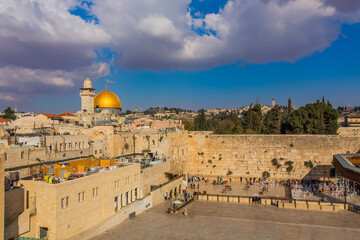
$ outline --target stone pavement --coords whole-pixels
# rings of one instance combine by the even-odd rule
[[[231,182],[224,183],[223,185],[213,185],[212,183],[208,183],[204,184],[203,181],[192,182],[195,184],[195,190],[190,188],[190,183],[188,183],[187,191],[192,192],[199,189],[197,187],[199,183],[200,192],[203,192],[204,190],[209,194],[233,195],[247,196],[251,196],[254,194],[259,194],[262,190],[260,183],[256,183],[249,188],[245,188],[246,184],[247,183],[241,182],[243,183],[233,181]],[[276,185],[269,184],[267,196],[270,197],[270,196],[275,197],[280,197],[284,198],[285,196],[285,186],[281,185],[280,184],[275,186]],[[231,191],[224,191],[225,187],[225,185],[229,185],[233,188],[232,189]],[[265,197],[265,193],[263,193],[264,198]]]
[[[328,240],[335,239],[359,239],[360,233],[360,215],[354,213],[343,211],[335,213],[333,212],[326,212],[302,210],[280,209],[272,206],[250,205],[243,205],[227,203],[209,202],[195,201],[187,207],[189,215],[185,216],[181,214],[172,215],[165,213],[167,203],[159,205],[136,217],[128,220],[104,233],[93,238],[94,239],[176,239],[206,239],[210,240],[229,239],[257,239],[272,239],[276,240],[283,239],[314,239],[319,240],[324,239]]]

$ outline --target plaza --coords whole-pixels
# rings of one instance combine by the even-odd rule
[[[185,216],[181,213],[173,215],[166,213],[167,208],[171,202],[166,202],[153,208],[138,216],[132,219],[128,219],[123,223],[91,239],[193,239],[277,239],[358,239],[360,232],[358,227],[360,223],[360,219],[358,215],[347,211],[342,211],[335,213],[300,210],[280,209],[272,206],[250,205],[242,205],[226,203],[194,201],[187,208],[189,215]]]

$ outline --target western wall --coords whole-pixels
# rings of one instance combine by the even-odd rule
[[[269,172],[272,179],[287,179],[292,178],[301,179],[305,178],[312,179],[329,178],[332,166],[331,162],[333,158],[333,154],[342,153],[355,153],[359,151],[360,147],[360,138],[356,136],[322,135],[215,135],[204,133],[196,133],[188,136],[189,140],[189,146],[188,167],[190,175],[217,176],[225,176],[229,173],[233,178],[240,177],[246,178],[251,177],[261,177],[264,171]],[[313,164],[313,168],[305,166],[304,162],[310,160]],[[293,171],[286,171],[290,163],[293,167]],[[276,159],[278,166],[275,166],[271,160]]]
[[[287,179],[291,178],[302,179],[322,179],[333,177],[331,162],[334,154],[357,153],[360,149],[360,136],[356,135],[216,135],[209,132],[189,132],[185,131],[172,133],[156,133],[148,132],[125,134],[120,137],[124,140],[117,139],[113,141],[113,148],[118,149],[115,153],[128,154],[134,152],[140,153],[144,149],[155,153],[159,156],[169,157],[173,168],[179,168],[190,175],[198,175],[211,178],[232,176],[232,179],[255,177],[262,177],[263,172],[268,172],[271,179]],[[313,167],[305,166],[304,161],[311,161]],[[274,165],[273,159],[276,159],[277,165]],[[286,169],[292,165],[292,170]],[[128,150],[124,150],[125,143]]]

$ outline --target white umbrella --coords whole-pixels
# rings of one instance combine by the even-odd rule
[[[172,203],[177,204],[182,204],[184,202],[182,202],[178,200],[177,200]]]

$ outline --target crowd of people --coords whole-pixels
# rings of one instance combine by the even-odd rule
[[[325,181],[303,180],[292,180],[287,183],[290,186],[293,198],[297,199],[306,198],[306,196],[323,193],[323,194],[331,196],[333,198],[344,198],[345,196],[349,200],[353,200],[358,197],[360,202],[360,185],[355,183],[344,183],[344,180],[337,179],[336,183],[329,181]]]

